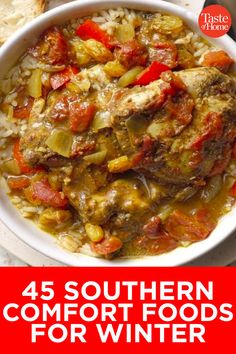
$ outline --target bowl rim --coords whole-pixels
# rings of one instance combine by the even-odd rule
[[[25,220],[11,203],[9,199],[1,188],[0,193],[0,199],[3,200],[3,205],[0,205],[0,218],[5,225],[21,240],[37,251],[51,258],[70,266],[97,266],[101,267],[126,266],[180,266],[197,258],[210,251],[228,237],[229,237],[236,228],[236,223],[229,223],[228,230],[223,232],[223,237],[214,239],[214,230],[211,236],[205,240],[192,244],[189,248],[190,252],[185,251],[184,255],[178,255],[178,248],[162,255],[154,256],[147,256],[140,258],[121,259],[109,261],[99,258],[90,257],[79,253],[75,255],[56,247],[55,243],[50,242],[50,247],[40,239],[36,237],[32,237],[32,232],[36,234],[39,233],[53,240],[52,236],[39,230],[36,225],[29,225],[28,220]],[[198,26],[198,16],[190,11],[179,6],[162,0],[136,0],[135,3],[131,0],[114,0],[116,1],[102,0],[98,1],[94,0],[77,0],[57,7],[41,15],[19,29],[0,49],[0,62],[6,62],[8,58],[12,53],[12,48],[18,43],[24,47],[27,35],[33,31],[40,33],[52,24],[65,22],[69,19],[74,17],[74,11],[81,10],[88,14],[102,9],[106,9],[118,7],[126,7],[134,9],[160,11],[166,13],[171,13],[181,17],[192,29],[203,37],[207,38],[210,42],[220,47],[226,48],[227,52],[236,57],[236,44],[227,34],[217,39],[210,39],[201,33]],[[222,218],[223,219],[233,213],[233,210]],[[19,47],[17,60],[21,54],[22,54]],[[7,70],[3,70],[1,76],[3,77]],[[172,259],[177,254],[177,262]],[[30,41],[31,43],[34,38],[30,37]],[[236,207],[234,213],[236,217]],[[219,225],[215,228],[218,229]]]

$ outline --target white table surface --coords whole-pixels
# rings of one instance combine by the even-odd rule
[[[40,266],[61,265],[61,263],[47,257],[34,250],[23,242],[0,222],[0,265],[23,265]],[[188,265],[210,265],[221,266],[231,264],[236,264],[236,234],[228,238],[228,239],[205,256],[199,258]],[[199,14],[203,6],[204,0],[171,0],[170,2],[180,5]],[[47,10],[59,5],[71,1],[69,0],[48,0]]]

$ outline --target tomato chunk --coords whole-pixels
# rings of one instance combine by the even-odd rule
[[[169,42],[159,42],[155,43],[154,48],[150,49],[149,57],[151,61],[156,61],[165,65],[172,69],[176,67],[177,65],[177,50],[176,46],[173,42],[167,41]]]
[[[108,49],[112,49],[114,47],[112,43],[112,39],[110,35],[109,35],[99,27],[100,26],[88,18],[87,20],[80,25],[76,30],[76,34],[83,40],[94,39],[100,42],[105,45]]]
[[[63,70],[63,71],[53,74],[50,79],[51,87],[52,85],[53,90],[55,90],[61,87],[68,82],[69,82],[72,77],[80,71],[75,67],[73,66],[68,66],[68,67]]]
[[[115,55],[119,62],[124,66],[128,68],[130,68],[134,66],[146,66],[148,57],[148,53],[146,48],[137,41],[137,40],[134,39],[118,45],[115,51]]]
[[[160,78],[162,72],[170,70],[170,69],[167,65],[154,61],[151,65],[142,72],[139,75],[133,84],[136,85],[147,85],[152,82]]]
[[[215,67],[224,73],[227,73],[232,63],[233,65],[234,61],[225,51],[221,50],[220,51],[210,52],[206,54],[205,55],[202,64],[204,66],[211,67]]]
[[[35,172],[36,170],[28,165],[24,159],[24,157],[20,150],[20,140],[17,140],[14,145],[13,150],[13,154],[14,158],[16,161],[20,169],[21,173],[26,173],[26,174]]]
[[[52,107],[50,111],[50,119],[53,121],[59,122],[63,121],[69,117],[69,102],[67,97],[62,95],[56,101]]]
[[[19,119],[27,119],[30,117],[30,113],[34,102],[34,99],[31,97],[30,96],[27,100],[26,104],[23,106],[19,106],[14,108],[13,113],[13,117]]]
[[[142,251],[145,250],[148,255],[156,255],[171,251],[171,250],[175,249],[178,245],[177,241],[173,238],[166,232],[164,230],[160,230],[157,237],[155,239],[151,239],[151,238],[145,235],[143,236],[137,237],[134,242],[135,246]]]
[[[7,180],[8,185],[10,189],[23,189],[29,186],[30,184],[30,179],[27,177],[22,176],[20,177],[9,177]]]
[[[35,46],[29,49],[29,53],[36,58],[48,64],[54,65],[59,64],[65,64],[68,58],[68,49],[66,40],[64,36],[60,30],[56,27],[52,27],[44,32],[42,36]]]
[[[143,164],[149,161],[150,156],[153,150],[154,145],[154,141],[150,136],[146,135],[145,135],[143,139],[142,144],[140,150],[135,153],[132,159],[132,167],[134,167],[141,163]]]
[[[66,208],[68,205],[68,199],[62,195],[62,193],[58,191],[56,191],[52,189],[47,181],[35,181],[30,188],[32,189],[31,192],[31,196],[35,201],[39,201],[48,206],[51,206],[57,208]]]
[[[148,222],[145,224],[143,228],[144,234],[150,238],[155,238],[157,237],[160,230],[161,222],[161,220],[159,216],[155,216],[151,218],[150,218]]]
[[[92,250],[96,252],[97,254],[101,255],[105,255],[105,256],[113,253],[119,250],[122,246],[122,241],[117,237],[116,237],[113,236],[106,239],[99,243],[92,243],[91,246]]]
[[[207,222],[199,222],[197,217],[187,215],[182,212],[176,209],[168,218],[165,227],[166,231],[175,239],[181,241],[188,241],[193,242],[202,240],[206,238],[214,228],[214,223]]]
[[[89,127],[90,124],[94,117],[96,108],[95,105],[87,102],[79,103],[81,102],[72,102],[70,105],[69,118],[71,131],[75,133],[80,133],[86,131]]]
[[[193,143],[191,144],[191,148],[198,150],[200,150],[203,148],[203,144],[208,141],[215,140],[213,139],[218,139],[222,136],[223,132],[223,122],[222,115],[219,113],[214,112],[210,112],[205,116],[204,121],[204,125],[203,123],[204,130],[201,135],[197,137]]]

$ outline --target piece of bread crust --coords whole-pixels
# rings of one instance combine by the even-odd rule
[[[31,21],[31,20],[39,15],[44,11],[46,0],[1,0],[0,3],[0,45],[8,39],[15,31],[21,27],[26,23]]]

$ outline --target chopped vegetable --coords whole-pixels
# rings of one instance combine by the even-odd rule
[[[70,91],[78,94],[85,92],[86,93],[88,92],[91,86],[91,82],[86,72],[84,71],[74,76],[73,76],[70,82],[66,84],[66,88]]]
[[[99,243],[93,243],[92,246],[92,250],[94,250],[97,254],[101,255],[105,255],[105,256],[113,253],[119,250],[122,246],[122,241],[117,237],[113,236],[107,239],[106,239]]]
[[[7,113],[7,118],[10,122],[13,118],[13,116],[14,110],[12,105],[9,105]]]
[[[192,242],[202,240],[206,238],[214,228],[215,226],[214,224],[209,222],[201,223],[198,221],[196,217],[185,214],[178,210],[174,210],[167,220],[165,224],[165,228],[167,231],[174,239],[184,241],[190,241]]]
[[[109,61],[113,60],[113,56],[112,52],[108,49],[107,49],[105,45],[98,41],[93,39],[90,39],[86,41],[85,40],[84,45],[86,50],[89,55],[95,60],[100,63],[105,63],[108,61]]]
[[[76,67],[72,66],[68,66],[68,67],[63,70],[63,71],[53,74],[50,79],[51,87],[52,85],[53,90],[55,90],[61,87],[65,84],[70,81],[71,77],[79,72],[79,71]]]
[[[77,102],[73,102],[70,106],[70,114],[69,118],[70,122],[70,128],[72,132],[76,133],[80,133],[86,131],[89,127],[92,121],[95,114],[96,108],[94,104],[86,102],[81,102],[83,103]]]
[[[109,49],[113,48],[112,40],[111,36],[101,29],[98,24],[89,19],[88,19],[76,29],[76,33],[80,38],[84,40],[93,39],[100,42],[106,47]]]
[[[68,56],[68,52],[67,43],[62,33],[58,27],[52,27],[45,31],[38,42],[35,46],[29,49],[29,53],[34,57],[47,64],[53,65],[66,63]]]
[[[206,203],[208,203],[215,198],[220,191],[222,187],[223,181],[222,182],[222,177],[221,175],[217,175],[213,177],[211,177],[206,186],[202,191],[201,195],[201,199]]]
[[[106,157],[107,153],[107,151],[105,150],[101,151],[99,151],[89,155],[84,156],[84,160],[89,163],[99,165],[103,163]]]
[[[157,238],[160,230],[161,224],[161,220],[159,216],[154,216],[153,218],[152,216],[144,226],[143,229],[144,234],[150,238]]]
[[[120,173],[125,171],[131,168],[131,163],[128,158],[127,156],[122,156],[108,162],[108,168],[109,172],[114,173]]]
[[[164,222],[169,216],[173,211],[173,206],[171,205],[165,205],[161,207],[159,212],[158,215],[162,222]]]
[[[84,42],[78,39],[71,42],[71,47],[76,59],[76,63],[77,63],[79,67],[87,64],[91,61],[91,57],[87,52],[85,47]]]
[[[53,171],[53,170],[49,172],[48,173],[47,175],[48,181],[53,190],[62,190],[63,183],[62,182],[60,176],[57,171]]]
[[[185,202],[186,201],[195,195],[197,191],[197,188],[194,186],[187,186],[176,194],[175,201],[181,202]]]
[[[123,75],[120,78],[118,82],[118,86],[121,87],[126,87],[132,84],[140,73],[143,72],[143,67],[138,66],[131,69]]]
[[[109,75],[112,77],[119,77],[123,75],[127,70],[122,64],[120,64],[118,60],[114,60],[116,61],[111,61],[106,63],[104,67],[104,71]]]
[[[53,151],[59,154],[60,155],[68,158],[71,154],[71,150],[73,141],[73,137],[71,133],[67,131],[65,131],[61,129],[55,129],[47,139],[46,141],[46,145]]]
[[[95,115],[91,125],[93,131],[96,133],[100,130],[102,129],[111,127],[111,116],[109,112],[97,112]]]
[[[182,46],[178,48],[178,55],[177,57],[178,65],[184,69],[186,69],[193,68],[195,65],[195,59],[193,55],[184,47],[186,46]]]
[[[11,160],[4,161],[0,166],[0,170],[3,172],[7,173],[11,175],[16,175],[16,176],[20,174],[21,172],[21,171],[17,162],[15,159],[11,159]]]
[[[115,56],[119,62],[127,68],[129,69],[133,67],[134,66],[145,66],[147,62],[148,58],[148,53],[146,47],[142,45],[135,39],[134,39],[127,42],[118,45],[115,51]]]
[[[232,187],[230,191],[230,194],[232,197],[236,197],[236,182],[235,182]]]
[[[215,67],[224,73],[228,73],[227,72],[232,64],[234,63],[234,61],[225,51],[221,50],[219,51],[215,51],[209,52],[204,55],[204,58],[202,64],[204,66],[211,67]]]
[[[145,135],[142,142],[141,148],[136,152],[132,158],[132,165],[134,168],[137,164],[145,162],[145,159],[148,158],[148,157],[153,150],[153,144],[154,140],[150,137],[151,136]]]
[[[51,120],[57,122],[61,122],[68,118],[69,116],[69,106],[68,97],[64,95],[57,96],[57,92],[54,91],[55,95],[56,96],[50,95],[50,103],[48,99],[48,103],[50,108],[49,113],[48,115]]]
[[[150,48],[149,53],[149,57],[150,61],[155,61],[165,65],[172,69],[176,67],[177,65],[177,50],[176,46],[173,42],[169,41],[165,41],[165,42],[160,41],[155,43],[153,48]]]
[[[42,70],[40,69],[36,69],[34,70],[33,70],[32,74],[28,81],[27,90],[29,95],[34,98],[38,98],[42,96]]]
[[[172,34],[176,34],[180,32],[183,28],[183,23],[182,19],[176,16],[168,15],[163,15],[159,16],[158,14],[152,21],[152,28],[162,34],[166,34],[168,35]]]
[[[43,71],[41,80],[43,85],[43,89],[48,89],[50,92],[51,87],[50,80],[50,73],[45,71]]]
[[[28,119],[30,116],[31,110],[33,106],[34,100],[32,97],[29,97],[27,100],[25,105],[23,106],[17,106],[17,107],[13,109],[13,118],[22,119]]]
[[[94,225],[89,223],[86,223],[85,226],[85,230],[87,234],[87,235],[92,242],[101,242],[104,237],[104,233],[102,227],[98,225]]]
[[[31,110],[29,119],[30,123],[37,120],[39,115],[40,114],[41,114],[45,106],[46,101],[42,98],[38,98],[40,99],[35,99]]]
[[[154,239],[150,238],[146,235],[140,236],[136,238],[134,243],[136,248],[140,250],[142,255],[143,251],[149,255],[156,255],[171,251],[177,247],[177,243],[168,233],[164,231],[160,231],[158,235],[159,236]]]
[[[147,117],[142,117],[142,119],[140,119],[140,116],[136,115],[134,115],[129,118],[128,118],[126,122],[126,126],[128,131],[130,140],[133,145],[135,145],[137,138],[142,138],[145,133],[146,133],[148,124],[149,124],[149,119],[145,118]]]
[[[115,35],[116,37],[120,43],[124,43],[128,41],[133,39],[135,36],[135,30],[132,24],[128,23],[126,24],[121,24],[116,28]]]
[[[26,174],[35,172],[35,169],[29,166],[26,162],[23,155],[20,150],[20,140],[17,140],[14,145],[13,150],[13,154],[14,158],[18,165],[20,169],[21,173],[26,173]]]
[[[29,187],[31,191],[31,195],[32,199],[36,202],[40,202],[46,205],[51,206],[57,208],[66,208],[68,205],[68,199],[61,192],[55,191],[51,188],[47,181],[37,181],[34,183],[32,183],[31,187]]]
[[[151,82],[156,80],[159,79],[162,72],[170,70],[171,69],[167,66],[161,63],[154,61],[151,65],[142,72],[141,72],[133,83],[133,85],[147,85]]]
[[[24,177],[23,176],[19,177],[9,177],[7,180],[8,185],[11,190],[13,190],[20,189],[20,190],[25,188],[29,186],[30,184],[30,179],[28,177]]]

